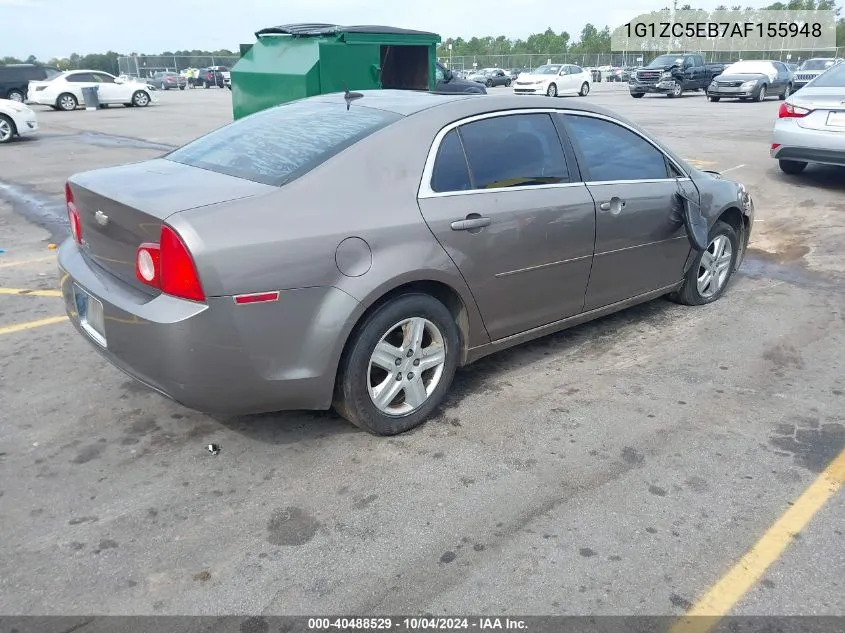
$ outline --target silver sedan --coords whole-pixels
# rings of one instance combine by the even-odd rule
[[[772,158],[778,160],[781,170],[789,174],[799,174],[811,163],[845,166],[845,64],[839,64],[813,80],[798,92],[789,97],[780,107],[779,116],[775,124],[770,154]]]

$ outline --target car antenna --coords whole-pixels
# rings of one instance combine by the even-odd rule
[[[344,83],[344,97],[347,106],[347,110],[350,110],[351,102],[357,99],[363,98],[363,94],[359,92],[350,92],[346,83]]]

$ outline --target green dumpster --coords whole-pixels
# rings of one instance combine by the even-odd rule
[[[348,90],[387,89],[433,90],[436,82],[435,67],[437,46],[442,38],[434,33],[383,26],[342,26],[326,24],[292,24],[263,29],[255,33],[257,41],[249,48],[242,46],[242,57],[231,70],[233,113],[236,119],[282,103],[311,96]]]

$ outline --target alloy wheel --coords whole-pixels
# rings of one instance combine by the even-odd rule
[[[133,98],[133,102],[136,106],[141,107],[146,106],[149,102],[149,98],[147,94],[140,91],[135,94]]]
[[[698,293],[704,298],[710,298],[719,293],[727,281],[732,258],[732,248],[729,238],[724,235],[717,235],[708,246],[707,250],[703,253],[700,261],[697,279],[697,285]]]
[[[8,119],[4,118],[0,118],[0,143],[4,143],[9,141],[12,137],[13,133],[12,124]]]
[[[547,90],[547,96],[554,97],[558,96],[557,95],[557,89],[555,84],[550,84]]]
[[[76,99],[70,94],[66,94],[61,97],[59,101],[59,105],[61,109],[67,111],[75,109],[77,105]]]
[[[11,91],[8,96],[9,100],[21,103],[25,100],[23,96],[20,92],[16,91]]]
[[[367,374],[367,388],[373,403],[380,412],[388,415],[399,416],[406,415],[417,409],[425,403],[437,387],[443,375],[446,358],[446,349],[444,335],[434,323],[422,317],[411,317],[395,324],[380,338],[370,358]]]

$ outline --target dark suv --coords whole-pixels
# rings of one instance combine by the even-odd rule
[[[32,64],[11,64],[9,65],[0,65],[0,99],[7,99],[23,103],[26,99],[29,81],[42,81],[53,78],[63,72],[56,68]]]
[[[229,70],[228,67],[222,66],[216,66],[212,67],[204,68],[199,69],[198,76],[195,80],[195,85],[208,88],[214,85],[220,88],[225,87],[223,72]]]

